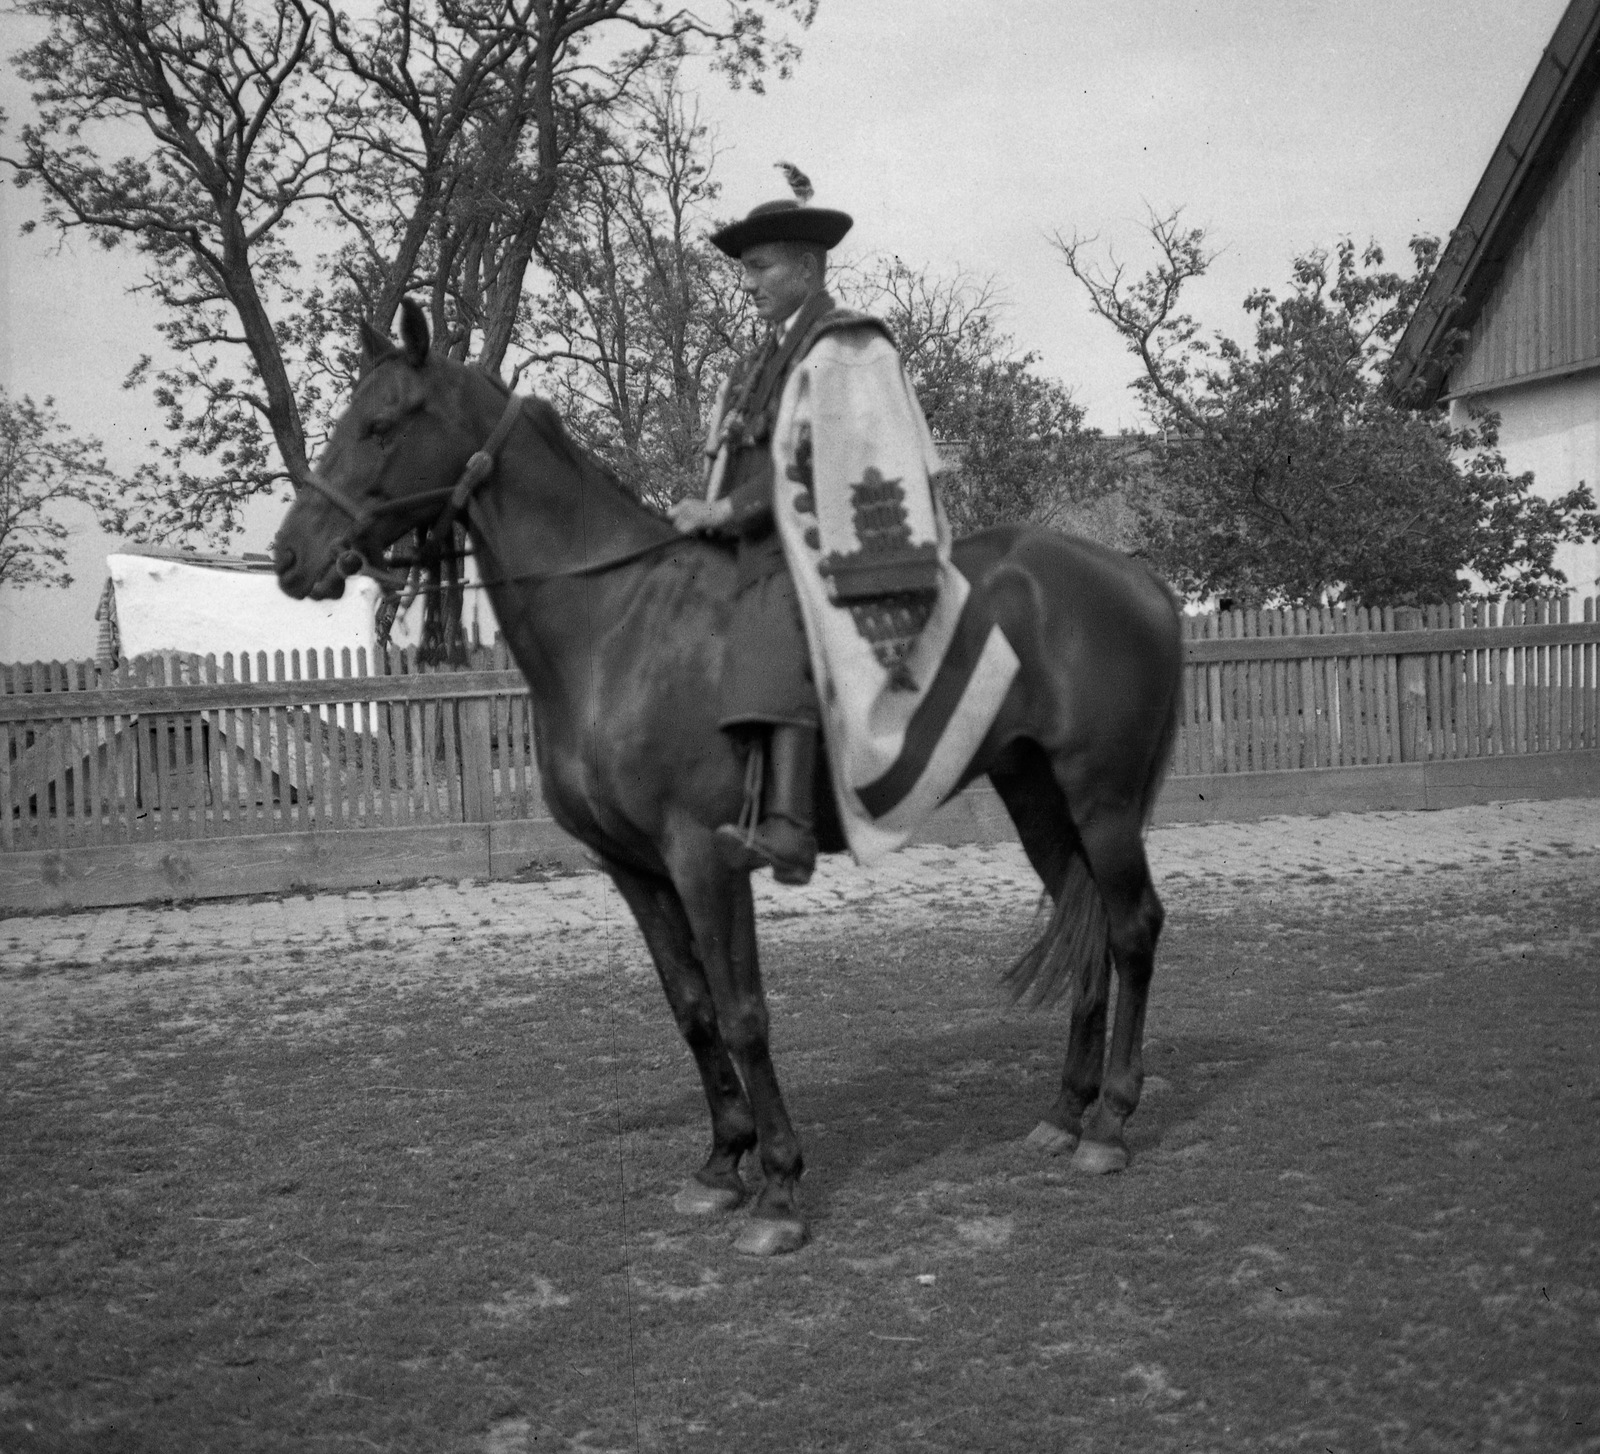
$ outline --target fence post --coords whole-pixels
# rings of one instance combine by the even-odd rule
[[[1419,655],[1400,655],[1397,662],[1397,677],[1399,696],[1399,761],[1420,761],[1427,756],[1425,749],[1427,718],[1426,657]],[[1421,630],[1423,625],[1423,612],[1417,607],[1399,607],[1393,613],[1394,629],[1398,631]]]
[[[463,820],[467,822],[492,822],[494,815],[493,770],[491,740],[490,700],[481,696],[459,701],[462,797]]]

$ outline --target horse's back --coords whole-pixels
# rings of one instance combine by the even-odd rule
[[[1178,606],[1169,588],[1142,563],[1095,542],[1037,526],[999,526],[958,540],[953,558],[1018,655],[1021,669],[988,741],[990,753],[999,750],[1007,739],[1029,738],[1061,761],[1078,761],[1083,777],[1102,783],[1144,781],[1165,763],[1181,685],[1182,644]]]

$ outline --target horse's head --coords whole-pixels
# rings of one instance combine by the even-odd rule
[[[274,541],[273,557],[281,588],[292,597],[320,599],[342,595],[345,577],[378,560],[386,548],[408,532],[439,517],[443,495],[457,480],[483,434],[463,367],[430,355],[430,332],[423,311],[408,299],[402,305],[401,341],[398,345],[363,324],[361,376],[347,408],[338,420],[311,480],[303,481]]]

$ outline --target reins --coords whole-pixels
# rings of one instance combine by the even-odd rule
[[[498,454],[523,410],[524,399],[512,392],[493,430],[482,446],[470,456],[455,484],[447,489],[437,489],[360,508],[313,472],[302,476],[299,483],[316,491],[351,519],[351,526],[338,553],[338,567],[346,577],[366,570],[377,578],[378,574],[353,545],[382,516],[441,499],[443,506],[420,546],[419,556],[424,557],[442,542],[467,507],[476,491],[495,471]],[[529,571],[478,581],[480,587],[601,574],[685,542],[689,537],[674,535],[600,559],[541,571]],[[409,593],[411,599],[425,587]]]

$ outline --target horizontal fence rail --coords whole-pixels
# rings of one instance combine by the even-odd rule
[[[411,651],[368,662],[365,652],[317,651],[143,658],[108,668],[87,662],[0,666],[0,851],[21,852],[337,830],[425,828],[547,820],[536,767],[532,710],[522,678],[501,646],[478,649],[466,670],[422,670]],[[1183,698],[1173,771],[1180,780],[1310,769],[1363,768],[1600,749],[1600,627],[1592,598],[1575,621],[1565,602],[1456,605],[1428,610],[1231,612],[1184,618]]]

